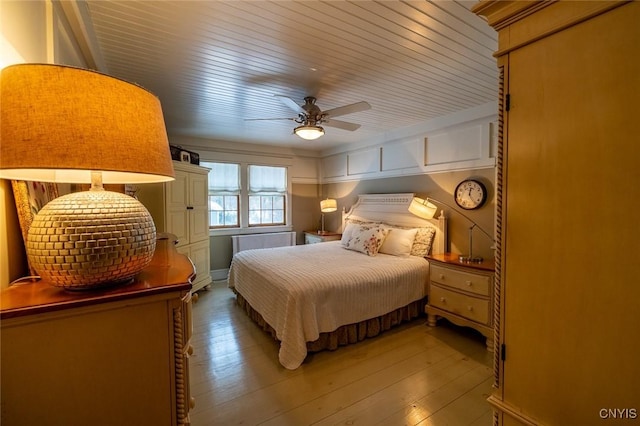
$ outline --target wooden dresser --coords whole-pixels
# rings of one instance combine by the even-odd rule
[[[191,314],[191,281],[194,276],[194,265],[173,247],[172,239],[160,240],[152,262],[131,284],[101,290],[71,292],[53,287],[43,281],[15,284],[0,293],[1,344],[1,422],[3,426],[22,425],[165,425],[169,426],[189,424],[189,410],[193,404],[189,391],[188,359],[192,351],[189,341],[192,333]]]
[[[463,263],[458,261],[458,255],[449,253],[429,255],[428,259],[430,263],[430,275],[428,305],[424,309],[428,315],[428,322],[429,326],[435,326],[438,317],[443,317],[458,325],[474,328],[486,337],[487,350],[494,351],[493,308],[493,294],[494,264],[493,260],[485,260],[480,263]]]

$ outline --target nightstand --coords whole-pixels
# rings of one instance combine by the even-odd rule
[[[430,276],[428,300],[425,310],[428,315],[428,326],[435,326],[438,318],[445,318],[457,325],[474,328],[486,337],[487,350],[493,351],[494,340],[493,319],[493,306],[494,260],[485,260],[481,263],[463,263],[458,261],[458,255],[446,253],[437,255],[429,255],[427,258],[430,264]]]
[[[326,232],[316,231],[305,231],[305,244],[311,244],[325,242],[329,241],[340,240],[343,234],[324,231]]]

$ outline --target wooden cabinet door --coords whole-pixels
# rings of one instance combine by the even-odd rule
[[[523,414],[544,424],[592,424],[601,421],[600,410],[637,407],[640,390],[639,336],[640,263],[638,259],[640,192],[638,118],[637,107],[640,103],[640,57],[637,53],[640,45],[640,3],[633,2],[587,20],[511,52],[508,58],[510,106],[505,164],[505,232],[502,262],[504,301],[502,322],[506,356],[503,366],[503,396],[506,404],[521,409]]]
[[[155,296],[96,305],[3,320],[1,356],[2,370],[2,425],[62,425],[77,426],[144,425],[175,426],[174,416],[175,404],[172,399],[173,375],[171,367],[174,357],[171,345],[173,325],[168,315],[168,301]]]
[[[208,278],[210,269],[210,262],[209,243],[208,239],[203,241],[197,242],[192,244],[190,250],[190,257],[196,268],[197,274],[196,278],[196,282],[199,282],[201,279]]]
[[[179,170],[175,170],[175,180],[166,184],[166,221],[169,232],[175,234],[178,240],[178,246],[188,245],[190,241],[189,226],[189,210],[186,208],[188,204],[190,190],[189,189],[189,174]]]
[[[189,177],[189,209],[190,221],[189,236],[191,242],[201,241],[209,238],[209,223],[208,200],[208,178],[207,174],[200,174],[192,173]]]

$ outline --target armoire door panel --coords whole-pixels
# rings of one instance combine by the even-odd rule
[[[208,240],[209,236],[208,214],[209,214],[208,210],[201,208],[195,208],[192,210],[190,210],[190,226],[189,233],[191,242],[195,242],[204,240]]]
[[[192,174],[190,177],[190,197],[189,202],[191,207],[196,208],[202,208],[207,209],[208,205],[208,182],[207,175],[200,175]]]
[[[503,395],[506,403],[521,409],[524,414],[545,424],[591,424],[600,420],[598,412],[604,408],[635,407],[640,390],[640,364],[636,361],[640,348],[637,327],[640,287],[634,284],[640,275],[640,262],[629,257],[632,252],[637,257],[640,234],[637,218],[640,201],[638,166],[637,106],[640,102],[640,59],[635,53],[640,45],[640,3],[632,2],[510,52],[508,60],[510,105],[506,157],[504,268],[504,338],[506,357],[504,364]]]
[[[170,232],[176,236],[178,241],[178,246],[189,244],[190,240],[188,215],[188,211],[183,207],[176,210],[171,209],[167,210],[167,220]]]
[[[184,206],[188,205],[190,192],[188,174],[177,169],[175,172],[175,180],[171,182],[167,185],[167,208],[184,208]]]

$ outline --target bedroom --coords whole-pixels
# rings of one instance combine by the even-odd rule
[[[383,192],[414,192],[424,196],[431,196],[437,199],[450,199],[452,191],[457,183],[470,176],[479,176],[488,181],[491,192],[495,197],[496,184],[492,168],[472,168],[468,171],[454,171],[413,176],[398,176],[380,175],[376,176],[366,173],[371,179],[361,179],[359,183],[343,181],[326,182],[322,187],[310,180],[319,175],[314,171],[323,169],[313,162],[310,168],[309,157],[306,152],[302,152],[298,149],[291,149],[273,148],[265,151],[263,157],[273,158],[282,155],[288,158],[296,158],[290,162],[295,163],[300,160],[296,165],[292,165],[293,172],[299,180],[292,182],[292,199],[291,203],[301,207],[301,211],[296,210],[292,225],[299,235],[306,230],[317,228],[320,220],[319,201],[328,196],[338,198],[341,207],[349,208],[355,201],[357,195],[362,193]],[[212,256],[211,261],[211,270],[216,271],[222,271],[227,267],[231,249],[228,241],[224,242],[225,236],[211,238],[212,251],[222,252],[222,257]],[[450,217],[452,229],[451,234],[451,242],[457,246],[459,252],[464,252],[467,244],[466,232],[464,220],[452,213]],[[361,171],[367,172],[367,159],[377,158],[363,146],[350,146],[349,156],[354,153],[351,159],[357,165],[361,165]],[[479,217],[475,217],[484,229],[493,229],[493,216],[491,212],[495,198],[491,198],[489,203],[482,209],[478,211]],[[484,119],[484,126],[495,121],[497,106],[494,102],[494,106],[490,113],[479,113],[472,117],[458,117],[458,122],[466,123],[478,119]],[[408,148],[402,144],[391,144],[384,146],[379,146],[378,155],[387,151],[383,159],[389,159],[388,155],[393,155]],[[573,319],[567,323],[564,329],[573,340],[580,334]],[[537,401],[531,414],[534,418],[536,411],[547,416],[547,409],[551,404]],[[328,227],[332,229],[338,229],[339,214],[327,214],[326,218]],[[632,278],[633,269],[626,266],[618,269],[618,273],[621,278]],[[187,144],[176,140],[176,144],[181,144],[188,147],[204,156],[204,150],[196,143]],[[619,326],[620,333],[635,333],[620,323],[615,317],[609,320]],[[625,307],[630,306],[622,302],[610,302],[614,305],[606,307],[608,311],[618,311],[614,306]],[[19,246],[19,235],[8,241],[9,247]],[[561,220],[564,214],[563,209],[551,209],[556,211],[554,218]],[[441,121],[436,128],[445,129],[450,123]],[[624,388],[628,391],[637,390],[632,384],[627,383]],[[397,155],[395,159],[402,164],[406,164],[405,158]],[[536,383],[539,389],[543,389],[551,383]],[[246,151],[255,154],[255,146],[247,146]],[[613,349],[617,346],[609,339],[604,339]],[[495,152],[486,154],[486,158],[495,158]],[[213,161],[222,159],[209,156],[206,160]],[[543,339],[545,345],[553,344],[549,339]],[[611,205],[620,205],[620,201],[616,199]],[[37,48],[41,54],[44,49],[40,44]],[[605,265],[610,264],[611,260],[607,255]],[[603,379],[599,376],[594,383],[600,383]],[[571,315],[583,311],[576,308]],[[630,403],[626,400],[620,400],[619,404]],[[3,271],[13,268],[14,264],[5,269],[3,264]],[[602,329],[598,328],[597,335],[602,335]],[[632,323],[635,318],[631,316],[627,319]],[[606,404],[615,404],[617,401],[607,401]],[[621,148],[623,153],[627,147],[623,144]],[[486,131],[487,140],[492,132]],[[32,36],[37,37],[38,31],[34,31]],[[524,327],[515,321],[514,326]],[[20,262],[11,257],[10,262]],[[587,305],[592,305],[592,301],[587,300]],[[234,153],[238,155],[238,149],[234,148]],[[622,9],[630,7],[634,12],[633,6],[626,6]],[[39,60],[43,61],[47,59],[41,56]],[[632,141],[632,138],[620,138]],[[328,151],[327,156],[335,152]],[[527,405],[520,400],[519,404]],[[432,127],[428,127],[428,131],[432,131]],[[620,294],[617,288],[615,294]],[[591,365],[591,359],[586,365]],[[626,366],[624,362],[618,365]],[[31,16],[45,16],[36,14]],[[23,45],[22,49],[29,49]],[[565,348],[569,354],[572,352]],[[628,234],[633,236],[633,231]],[[356,121],[356,115],[352,121]],[[486,147],[492,147],[488,143]],[[633,207],[633,203],[627,206]],[[8,279],[2,281],[8,283]],[[606,351],[608,355],[612,351]],[[545,323],[546,328],[550,325]],[[632,250],[631,245],[627,246]],[[11,232],[15,230],[15,225]],[[3,259],[4,263],[8,259]],[[540,338],[540,334],[535,335]],[[361,100],[358,98],[353,101]]]

